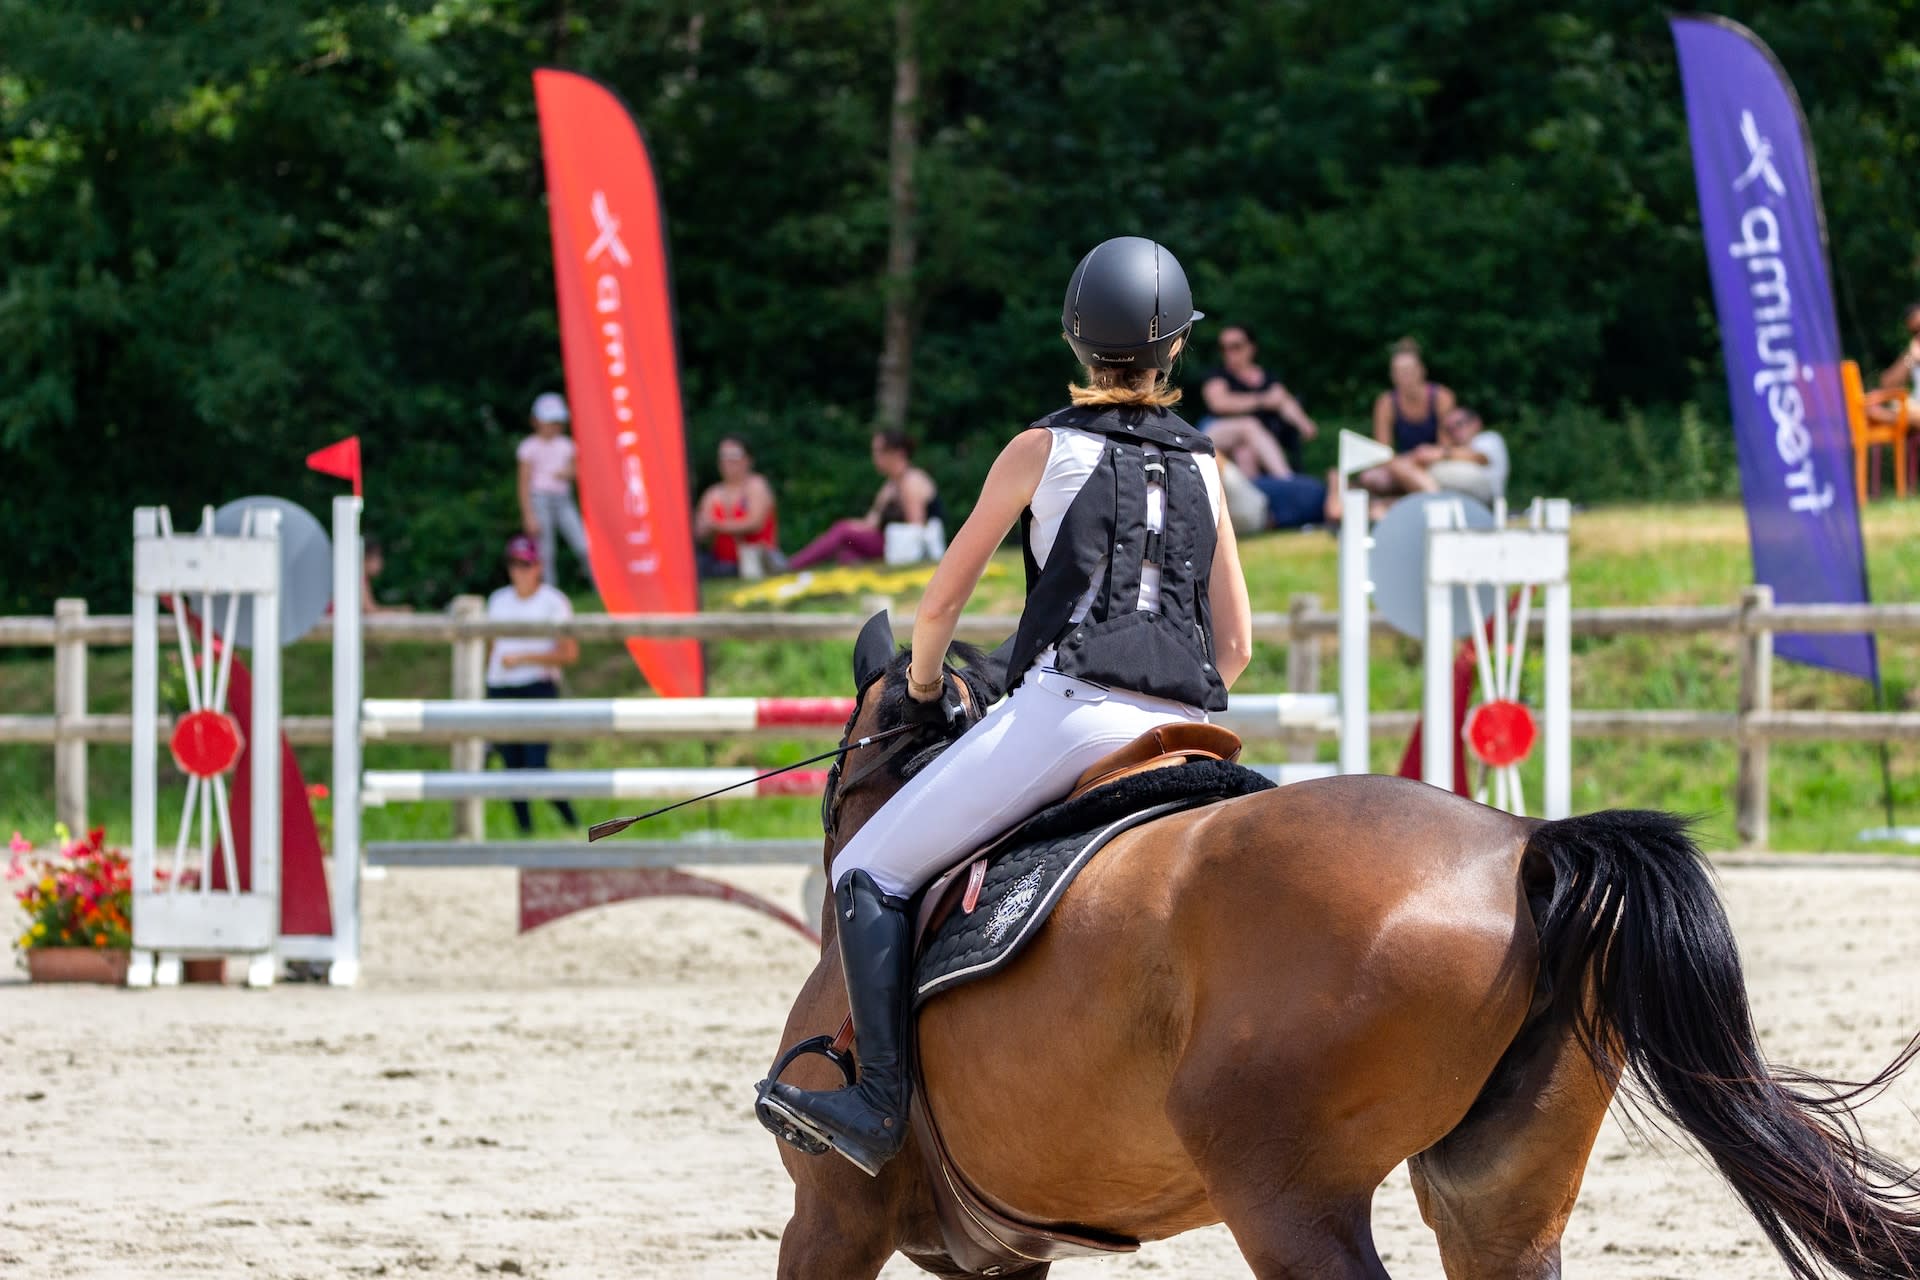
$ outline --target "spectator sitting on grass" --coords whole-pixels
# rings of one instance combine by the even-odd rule
[[[1198,425],[1222,455],[1232,460],[1247,477],[1290,476],[1299,472],[1302,441],[1314,439],[1319,428],[1275,375],[1255,362],[1257,348],[1245,326],[1229,326],[1218,335],[1222,364],[1207,374],[1201,389],[1207,412]]]
[[[902,431],[887,430],[874,433],[871,439],[871,458],[874,468],[885,478],[868,512],[860,517],[842,519],[788,560],[790,569],[798,571],[832,559],[845,566],[879,560],[886,554],[886,526],[900,524],[925,528],[930,516],[936,513],[937,489],[928,473],[912,464],[913,441]]]
[[[1439,443],[1439,424],[1454,408],[1457,402],[1451,389],[1430,381],[1418,341],[1405,337],[1393,346],[1389,364],[1391,387],[1377,396],[1373,410],[1373,435],[1377,442],[1392,448],[1396,456],[1392,461],[1359,473],[1356,484],[1381,498],[1389,498],[1421,490],[1414,479],[1424,468],[1424,464],[1414,464],[1411,457],[1416,450]]]
[[[1907,306],[1904,315],[1904,324],[1909,340],[1901,355],[1882,374],[1878,383],[1882,389],[1905,391],[1907,395],[1908,423],[1910,429],[1920,429],[1920,300]],[[1869,411],[1879,421],[1895,421],[1895,406],[1877,405]]]
[[[769,568],[779,568],[775,498],[769,482],[754,469],[751,451],[742,437],[730,434],[722,437],[716,450],[720,480],[701,494],[694,514],[693,529],[696,542],[703,545],[695,552],[699,573],[702,578],[743,576],[757,579]]]
[[[1327,520],[1328,488],[1324,482],[1310,477],[1296,475],[1247,477],[1230,459],[1220,459],[1224,502],[1236,533],[1247,536],[1274,529],[1296,529],[1317,525]]]
[[[1499,433],[1485,429],[1478,413],[1461,405],[1452,409],[1442,420],[1439,443],[1415,448],[1406,476],[1410,492],[1449,492],[1471,497],[1489,506],[1504,496],[1510,466],[1508,448]]]

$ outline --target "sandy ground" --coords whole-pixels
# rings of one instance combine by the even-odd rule
[[[799,937],[738,908],[688,901],[607,908],[516,938],[511,873],[421,871],[367,885],[366,982],[351,992],[287,984],[269,992],[206,988],[137,992],[0,984],[0,1275],[30,1277],[741,1277],[771,1277],[791,1194],[770,1139],[751,1122],[748,1100],[811,955]],[[1920,1020],[1920,870],[1728,868],[1723,885],[1744,947],[1765,1042],[1776,1057],[1827,1072],[1865,1074],[1892,1055]],[[1615,1122],[1604,1134],[1567,1239],[1567,1272],[1591,1280],[1784,1276],[1735,1202],[1694,1158],[1664,1140],[1643,1141]],[[1060,1265],[1056,1276],[1247,1276],[1228,1235],[1218,1227],[1152,1246],[1128,1260]],[[1383,1257],[1401,1280],[1438,1280],[1440,1267],[1402,1171],[1383,1186],[1374,1211]],[[1920,1162],[1920,1071],[1865,1112],[1868,1134],[1910,1163]],[[741,873],[738,881],[786,902],[798,897],[799,871]],[[897,1259],[885,1277],[920,1274]]]

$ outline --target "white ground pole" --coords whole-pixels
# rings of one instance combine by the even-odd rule
[[[1553,820],[1571,813],[1570,758],[1570,589],[1568,581],[1570,505],[1566,500],[1535,500],[1529,528],[1468,531],[1458,502],[1434,502],[1426,507],[1428,521],[1425,613],[1422,778],[1431,785],[1451,789],[1453,777],[1453,590],[1490,584],[1503,589],[1496,603],[1495,623],[1505,623],[1504,588],[1542,586],[1545,591],[1545,634],[1542,653],[1546,673],[1543,703],[1544,816]],[[1503,642],[1505,627],[1501,624],[1495,644]]]
[[[134,515],[133,951],[127,981],[135,987],[179,982],[181,956],[195,952],[248,956],[247,985],[270,986],[275,976],[279,905],[280,662],[279,625],[280,552],[278,512],[252,511],[240,537],[216,536],[210,508],[197,535],[175,538],[165,508],[140,508]],[[197,653],[207,655],[217,620],[230,635],[239,594],[253,596],[253,705],[252,786],[251,889],[240,892],[227,791],[222,779],[191,780],[166,885],[157,878],[157,777],[159,678],[158,596],[197,601],[202,626]],[[197,662],[194,638],[182,612],[175,612],[175,627],[191,709],[225,710],[232,649],[227,647],[219,664]],[[198,809],[198,885],[189,891],[180,889]],[[216,820],[228,887],[216,893],[212,887]]]
[[[1368,437],[1343,429],[1339,439],[1338,480],[1343,487],[1339,551],[1338,632],[1339,658],[1339,767],[1341,773],[1370,773],[1369,682],[1371,599],[1370,553],[1373,545],[1369,515],[1370,494],[1350,482],[1350,477],[1392,459],[1393,450]]]

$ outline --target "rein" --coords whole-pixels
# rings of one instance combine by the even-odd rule
[[[853,786],[892,764],[904,749],[919,744],[903,736],[920,727],[907,722],[847,742],[862,711],[867,690],[885,678],[884,671],[871,679],[856,692],[854,709],[844,727],[841,746],[712,791],[643,813],[596,823],[587,830],[589,843],[616,834],[639,822],[820,761],[833,759],[822,799],[821,816],[824,833],[831,839],[836,827],[842,786]],[[841,769],[849,753],[891,739],[898,740],[843,779]]]
[[[715,790],[640,814],[596,823],[588,829],[588,841],[592,842],[617,833],[638,822],[810,764],[831,758],[842,757],[849,752],[904,733],[917,726],[902,724],[793,763]],[[829,777],[828,792],[831,796],[840,764],[837,758]],[[882,761],[889,759],[899,749],[898,745],[882,755]],[[864,777],[869,770],[864,770],[855,777]]]

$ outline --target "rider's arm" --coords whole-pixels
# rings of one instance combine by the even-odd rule
[[[1224,505],[1217,523],[1216,542],[1209,580],[1209,598],[1214,646],[1214,663],[1223,682],[1229,689],[1249,664],[1252,656],[1252,633],[1250,601],[1238,553],[1234,529]]]
[[[1033,427],[1013,439],[997,458],[990,471],[977,504],[950,543],[933,576],[918,607],[913,635],[910,678],[924,686],[938,678],[960,615],[990,559],[1031,501],[1044,473],[1051,448],[1051,432]]]

